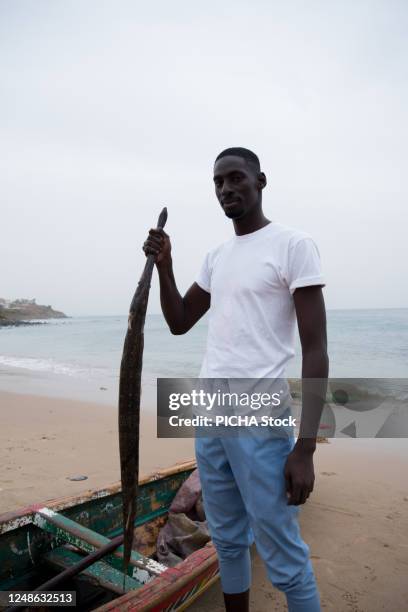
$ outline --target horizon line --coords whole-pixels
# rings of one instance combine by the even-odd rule
[[[400,307],[392,306],[388,306],[386,307],[364,307],[330,308],[326,308],[326,312],[341,311],[362,311],[391,310],[407,310],[408,306],[398,306]],[[82,316],[84,317],[99,316],[113,317],[118,316],[128,316],[128,313],[103,314],[87,313],[85,314],[66,315],[70,318]],[[147,316],[152,315],[159,315],[163,316],[163,312],[152,312],[147,314]]]

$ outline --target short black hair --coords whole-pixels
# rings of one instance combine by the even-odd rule
[[[248,165],[252,166],[257,172],[260,172],[260,162],[258,157],[255,153],[248,149],[241,147],[232,147],[224,150],[216,157],[215,163],[220,159],[226,156],[237,156],[242,158],[246,161]]]

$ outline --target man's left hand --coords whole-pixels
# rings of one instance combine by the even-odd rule
[[[288,456],[285,467],[284,472],[286,483],[286,491],[288,499],[288,505],[303,505],[313,490],[315,480],[313,458],[313,452],[302,450],[295,447],[293,451]]]

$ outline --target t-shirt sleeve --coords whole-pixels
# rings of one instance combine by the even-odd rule
[[[211,293],[211,278],[210,261],[209,252],[205,258],[200,271],[196,279],[196,283],[206,292]]]
[[[292,295],[297,288],[318,285],[324,287],[325,283],[321,268],[320,255],[317,246],[311,237],[299,239],[289,250],[287,269],[287,282]]]

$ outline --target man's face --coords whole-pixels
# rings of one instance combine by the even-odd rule
[[[260,197],[261,189],[259,179],[259,173],[242,158],[238,156],[224,156],[216,162],[214,168],[214,182],[216,195],[224,211],[226,216],[232,219],[240,219],[260,203]]]

